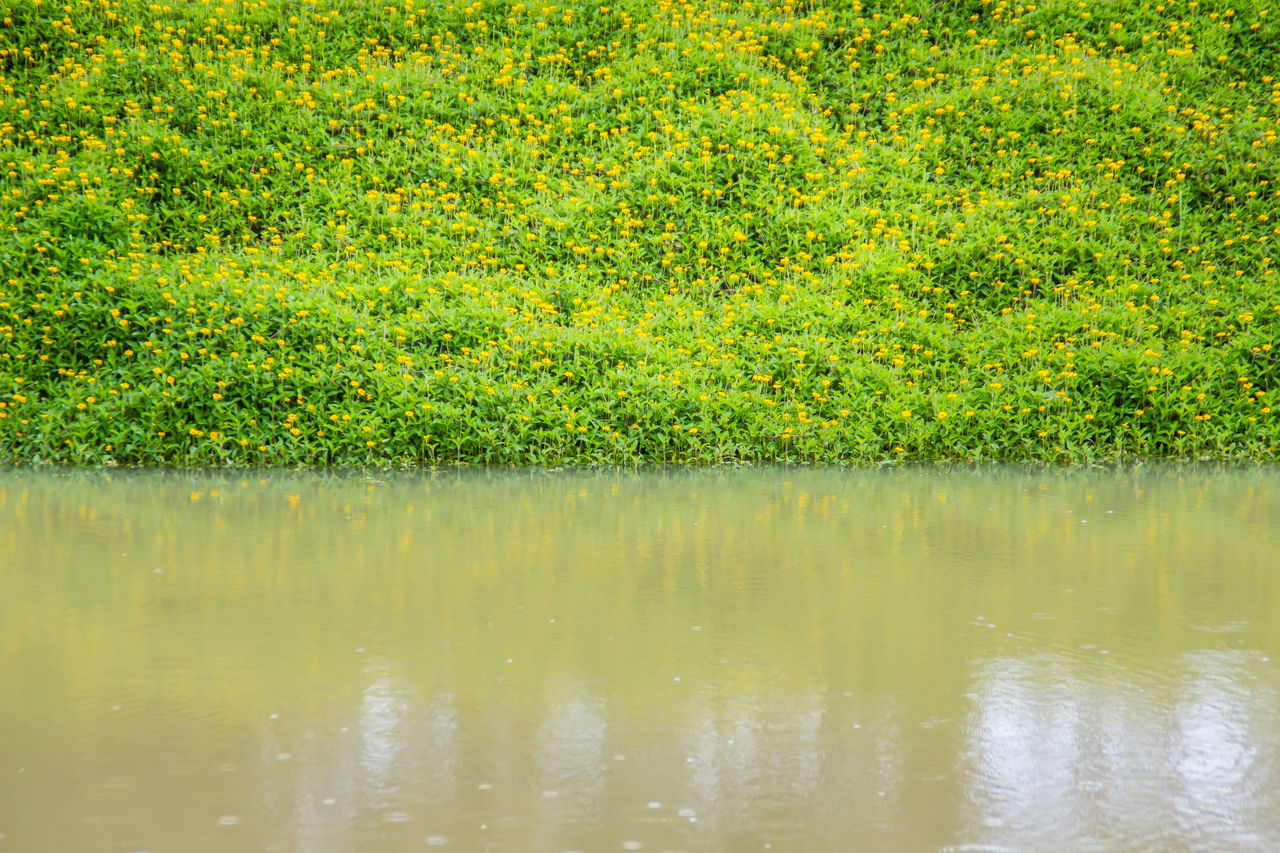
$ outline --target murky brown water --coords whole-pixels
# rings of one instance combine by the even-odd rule
[[[1101,473],[766,470],[721,472],[460,474],[386,477],[0,474],[0,851],[404,851],[436,846],[467,851],[755,850],[1280,850],[1280,473],[1274,471]]]

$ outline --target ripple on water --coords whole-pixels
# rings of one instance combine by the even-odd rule
[[[1200,623],[1192,626],[1192,630],[1200,633],[1211,634],[1233,634],[1245,632],[1251,627],[1251,622],[1240,620],[1234,620],[1217,623]]]

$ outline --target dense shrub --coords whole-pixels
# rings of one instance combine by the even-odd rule
[[[182,2],[4,0],[0,37],[0,461],[214,464],[523,463],[893,458],[1086,460],[1135,456],[1275,459],[1280,438],[1280,292],[1273,247],[1280,228],[1278,16],[1259,3],[908,2],[767,4],[703,2],[538,3]]]

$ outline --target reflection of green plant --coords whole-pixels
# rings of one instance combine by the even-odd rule
[[[856,4],[824,8],[623,5],[369,7],[333,0],[298,9],[265,2],[217,12],[205,4],[158,6],[121,0],[54,13],[31,2],[11,4],[0,39],[0,322],[0,460],[209,464],[486,462],[517,463],[923,458],[1083,460],[1141,455],[1275,458],[1280,429],[1272,405],[1279,390],[1276,148],[1280,85],[1260,53],[1280,37],[1274,15],[1203,4],[1184,22],[1173,7],[1124,14],[1059,4],[1030,7],[899,3],[871,14]]]
[[[670,690],[673,659],[686,685],[659,700],[679,709],[691,683],[713,683],[739,690],[790,690],[819,679],[832,686],[900,684],[883,650],[931,663],[952,697],[961,697],[972,669],[950,656],[972,654],[964,626],[978,613],[1016,636],[1061,647],[1064,629],[1114,650],[1135,642],[1135,618],[1171,645],[1163,651],[1173,666],[1182,647],[1203,648],[1204,637],[1187,624],[1245,623],[1252,648],[1275,648],[1280,586],[1258,582],[1270,565],[1256,537],[1238,536],[1242,509],[1261,520],[1276,513],[1274,473],[1147,468],[1136,474],[1034,473],[1003,467],[938,475],[919,471],[849,473],[831,469],[590,473],[443,472],[430,477],[301,475],[30,475],[0,479],[0,538],[10,549],[0,606],[0,646],[6,650],[5,704],[63,699],[59,691],[119,685],[120,673],[166,672],[151,685],[166,709],[211,708],[258,719],[324,684],[360,692],[370,658],[352,652],[357,643],[378,661],[420,669],[419,686],[455,678],[459,691],[493,691],[492,669],[521,649],[507,678],[535,688],[565,678],[587,678],[627,707],[651,709],[655,690]],[[1061,594],[1065,586],[1111,591],[1131,606],[1099,609],[1095,597]],[[59,713],[101,722],[99,705],[71,700]],[[959,573],[952,555],[997,554],[1009,559],[978,561]],[[1148,667],[1147,657],[1116,654],[1114,665]],[[1133,542],[1149,543],[1146,561],[1126,558]],[[86,571],[85,552],[101,554],[95,571]],[[46,530],[66,531],[51,546]],[[172,667],[183,658],[201,666]]]

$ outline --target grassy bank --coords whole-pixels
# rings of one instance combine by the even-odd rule
[[[132,0],[0,1],[0,461],[215,464],[526,463],[890,458],[1084,460],[1139,456],[1276,459],[1280,442],[1280,286],[1273,249],[1280,234],[1280,13],[1252,2],[1111,2],[676,3],[316,2],[143,3]]]

